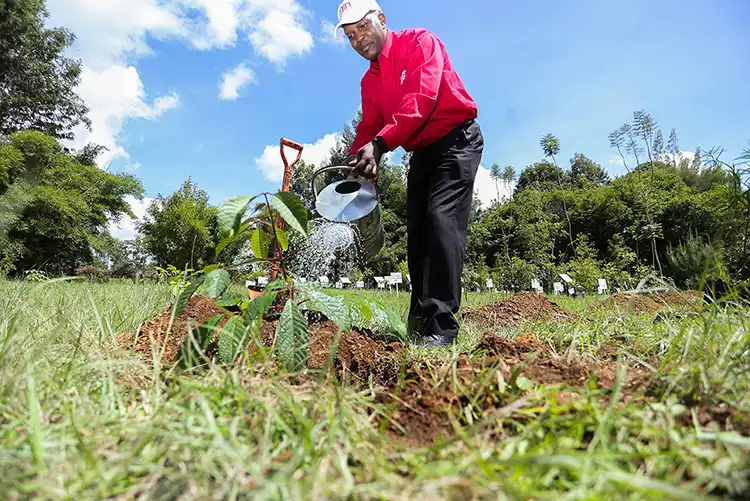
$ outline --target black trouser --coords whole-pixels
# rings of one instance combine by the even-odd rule
[[[460,308],[462,287],[461,283],[467,233],[473,194],[474,181],[482,156],[484,141],[480,126],[472,121],[460,126],[440,140],[414,152],[410,162],[407,190],[408,204],[407,216],[408,242],[408,257],[412,288],[411,306],[409,316],[409,329],[413,335],[437,335],[456,338],[459,329],[455,315]]]

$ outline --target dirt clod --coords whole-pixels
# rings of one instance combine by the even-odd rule
[[[465,317],[467,321],[474,322],[486,327],[506,327],[520,325],[526,322],[547,321],[553,321],[557,320],[570,321],[579,318],[576,314],[562,308],[545,297],[535,293],[528,292],[518,294],[504,301],[478,308],[466,308]]]

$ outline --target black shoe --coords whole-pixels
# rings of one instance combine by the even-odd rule
[[[456,337],[451,336],[432,334],[423,336],[416,340],[416,345],[422,348],[426,348],[431,349],[447,347],[452,345],[456,341]]]

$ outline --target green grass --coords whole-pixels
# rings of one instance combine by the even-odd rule
[[[376,388],[354,388],[276,372],[259,360],[230,367],[212,366],[198,376],[158,371],[115,349],[114,336],[134,328],[166,306],[167,290],[157,285],[0,282],[0,472],[0,499],[316,499],[416,499],[571,500],[746,499],[750,491],[750,438],[725,426],[701,425],[699,408],[726,408],[741,416],[750,410],[750,309],[736,305],[702,309],[690,315],[668,313],[660,316],[591,308],[596,299],[559,298],[560,304],[584,316],[574,323],[535,324],[498,332],[505,337],[532,331],[563,357],[592,357],[608,342],[624,348],[621,364],[652,366],[662,382],[654,396],[625,403],[622,397],[623,379],[611,389],[579,388],[578,397],[562,402],[558,388],[535,385],[524,389],[506,388],[500,397],[509,406],[486,414],[468,403],[457,423],[453,438],[426,449],[406,448],[372,425],[374,418],[386,412],[386,404],[375,398]],[[446,364],[478,342],[484,330],[466,324],[458,348],[429,354],[410,349],[410,357]],[[404,316],[409,295],[366,293]],[[478,372],[476,384],[455,391],[469,395],[495,374],[489,369]],[[467,303],[476,306],[502,298],[498,295],[468,294]]]

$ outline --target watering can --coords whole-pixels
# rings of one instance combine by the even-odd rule
[[[320,169],[313,174],[312,181],[312,187],[316,202],[316,210],[324,218],[332,222],[351,223],[358,229],[361,248],[366,259],[372,259],[378,254],[384,243],[384,235],[382,227],[381,213],[375,186],[372,182],[359,177],[349,177],[329,184],[320,191],[316,186],[316,179],[323,174],[335,171],[340,171],[349,174],[353,171],[351,166],[329,166]]]

